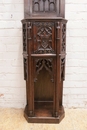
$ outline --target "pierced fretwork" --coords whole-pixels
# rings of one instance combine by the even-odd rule
[[[66,24],[64,22],[62,25],[62,39],[61,48],[61,52],[63,56],[61,58],[61,77],[64,81],[65,77],[65,62],[66,48]]]
[[[27,23],[23,23],[23,51],[26,52],[27,50]]]
[[[36,73],[34,81],[35,83],[37,80],[37,76],[44,67],[50,74],[51,76],[51,81],[54,82],[53,75],[52,63],[53,59],[51,58],[49,59],[38,59],[34,60],[36,61]]]
[[[66,49],[66,44],[65,46],[66,42],[66,24],[62,24],[62,44],[61,49],[62,53],[65,53]]]

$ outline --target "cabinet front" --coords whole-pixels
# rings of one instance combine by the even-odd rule
[[[60,121],[64,116],[64,112],[62,104],[63,83],[65,72],[65,63],[66,43],[66,21],[60,20],[51,20],[47,19],[43,20],[44,19],[39,20],[32,19],[23,21],[23,46],[24,66],[24,77],[26,81],[27,99],[27,103],[25,111],[25,114],[26,118],[28,117],[29,122],[47,122],[51,121],[55,123],[60,122]]]
[[[38,115],[38,111],[40,111],[41,116],[49,116],[49,117],[53,115],[54,98],[55,84],[55,79],[54,81],[55,74],[54,70],[56,64],[53,64],[57,61],[55,59],[56,55],[56,52],[55,39],[55,27],[54,29],[55,24],[54,22],[50,22],[46,21],[47,22],[42,22],[38,21],[40,22],[33,22],[32,25],[33,29],[32,44],[32,52],[34,68],[34,104],[35,112],[34,112],[37,117]],[[55,57],[50,56],[50,54],[55,54]],[[34,57],[33,55],[34,53]],[[43,112],[44,110],[44,114]]]

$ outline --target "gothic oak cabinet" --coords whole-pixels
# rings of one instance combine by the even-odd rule
[[[24,113],[24,115],[28,122],[39,123],[58,123],[63,119],[64,115],[64,109],[62,104],[63,88],[63,81],[65,78],[65,66],[66,46],[66,26],[67,20],[64,19],[64,12],[65,12],[64,8],[65,4],[65,0],[24,0],[24,19],[22,20],[23,36],[23,51],[24,71],[24,78],[26,81],[26,92],[27,104]]]

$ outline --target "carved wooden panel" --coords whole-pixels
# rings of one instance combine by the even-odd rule
[[[23,23],[23,51],[26,52],[27,52],[27,23]]]
[[[31,33],[32,29],[32,24],[33,23],[29,22],[27,24],[28,35],[27,33],[28,37],[28,41],[29,39],[30,41],[32,36],[31,35],[32,31]]]
[[[31,40],[31,29],[32,27],[31,22],[27,22],[23,23],[23,52],[27,53],[28,45],[28,40]]]
[[[53,46],[54,38],[54,32],[53,34],[54,28],[54,23],[52,22],[35,22],[34,25],[34,53],[38,54],[51,53],[55,53]]]
[[[35,83],[38,79],[37,80],[37,76],[44,67],[49,73],[51,78],[52,83],[54,81],[53,76],[53,64],[52,66],[53,62],[52,64],[53,60],[52,58],[48,59],[44,59],[40,58],[42,59],[35,59],[36,65],[36,69],[35,70],[36,72],[34,81]]]
[[[49,13],[51,18],[52,16],[63,17],[64,19],[65,15],[65,0],[24,0],[24,16],[25,18],[29,18],[30,16],[37,15],[40,17],[42,17],[43,13],[46,17],[49,17]]]
[[[66,49],[66,24],[64,22],[62,25],[62,37],[61,50],[61,77],[64,81],[65,77],[65,63]]]
[[[33,0],[33,12],[55,12],[56,10],[56,0]]]
[[[34,22],[33,32],[34,36],[33,34],[34,44],[34,52],[32,53],[37,54],[47,54],[51,53],[49,54],[53,54],[55,53],[54,34],[56,34],[52,32],[54,32],[54,27],[55,23],[53,22]],[[53,59],[51,58],[47,59],[49,58],[45,59],[47,58],[38,58],[36,59],[35,60],[36,67],[35,74],[36,76],[34,80],[36,83],[37,79],[37,76],[44,67],[48,72],[49,72],[51,77],[51,79],[52,83],[54,79],[53,78],[53,69],[52,65]]]
[[[66,24],[62,24],[62,43],[61,52],[64,53],[65,53],[66,49],[66,44],[65,46],[66,42]]]

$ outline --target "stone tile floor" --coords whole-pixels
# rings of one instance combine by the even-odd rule
[[[27,123],[27,122],[24,117],[23,114],[23,109],[19,109],[1,108],[0,111],[0,130],[87,130],[87,109],[65,109],[65,118],[59,123],[61,124],[43,124]]]

